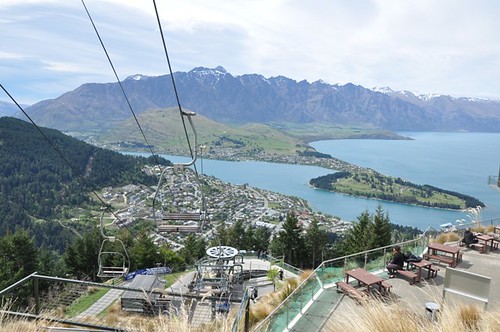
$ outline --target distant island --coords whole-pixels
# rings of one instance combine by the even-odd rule
[[[417,185],[403,179],[383,175],[372,170],[358,172],[343,171],[318,177],[310,180],[310,184],[317,188],[346,194],[390,201],[400,203],[417,205],[436,208],[459,210],[478,206],[485,207],[484,203],[473,197],[442,189],[429,185]]]

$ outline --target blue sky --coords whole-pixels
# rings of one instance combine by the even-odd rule
[[[408,90],[419,94],[434,93],[471,97],[500,99],[500,1],[492,0],[280,0],[157,0],[173,71],[188,71],[198,66],[213,68],[220,65],[233,75],[257,73],[268,77],[282,75],[296,80],[323,81],[332,84],[354,83],[369,88],[387,86],[395,90]],[[114,76],[80,0],[0,0],[0,82],[18,102],[28,104],[57,97],[87,82],[116,82]],[[154,11],[153,2],[144,0],[86,0],[87,5],[121,80],[132,74],[162,75],[168,72]],[[0,90],[0,101],[9,101],[8,97]]]

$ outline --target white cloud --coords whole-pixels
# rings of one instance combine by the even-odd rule
[[[0,51],[0,59],[3,60],[9,60],[22,59],[23,57],[23,55],[17,53],[7,52]]]

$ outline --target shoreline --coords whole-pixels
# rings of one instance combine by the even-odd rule
[[[233,154],[214,154],[209,152],[203,155],[203,158],[199,157],[199,160],[205,159],[217,161],[221,161],[240,162],[244,161],[267,162],[277,164],[282,164],[306,166],[313,166],[322,168],[333,171],[333,173],[340,171],[346,171],[361,174],[361,173],[376,174],[388,179],[396,179],[393,177],[382,174],[372,169],[358,166],[333,157],[329,158],[323,158],[307,156],[289,155],[284,155],[268,154],[264,152],[253,156]],[[355,195],[344,192],[315,187],[308,182],[308,185],[313,188],[353,197],[375,200],[410,206],[414,206],[431,209],[459,212],[465,208],[459,208],[455,209],[442,207],[431,206],[420,204],[406,203],[394,200],[388,200],[374,197],[359,195]],[[148,151],[138,151],[116,150],[121,153],[138,154],[148,154]],[[161,154],[190,158],[190,156],[184,155],[178,155],[173,152],[162,152]],[[456,194],[469,197],[477,200],[478,199],[457,192]],[[417,185],[408,181],[411,185],[422,186],[432,186],[427,184],[423,185]],[[435,187],[441,191],[447,190]],[[478,201],[485,206],[484,202]]]

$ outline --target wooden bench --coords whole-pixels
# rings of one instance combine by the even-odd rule
[[[468,246],[473,249],[477,248],[480,253],[484,253],[486,250],[486,245],[482,243],[472,243]]]
[[[337,287],[337,291],[341,290],[347,295],[353,298],[359,302],[367,296],[367,294],[358,290],[351,285],[343,281],[339,281],[336,283]]]
[[[459,244],[460,247],[466,246],[467,248],[476,249],[476,248],[478,249],[480,253],[484,253],[486,250],[486,246],[485,244],[477,243],[471,243],[467,245],[462,241],[460,241]],[[496,245],[498,249],[498,242]]]
[[[418,276],[414,272],[407,270],[397,270],[397,274],[398,273],[408,278],[409,278],[409,284],[412,285],[415,283]]]
[[[447,264],[451,267],[453,267],[454,262],[453,257],[446,256],[442,255],[438,255],[424,254],[423,257],[427,260],[436,260]],[[460,262],[460,259],[459,260]]]

